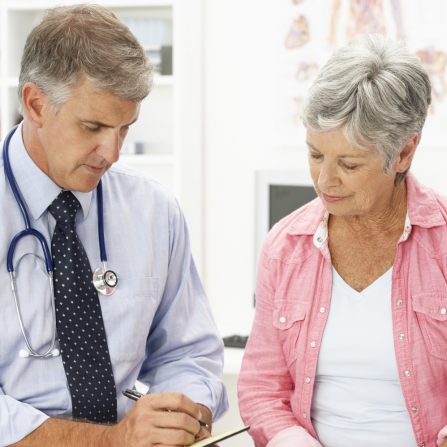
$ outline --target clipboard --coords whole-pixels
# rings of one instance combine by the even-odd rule
[[[211,446],[214,444],[234,436],[246,431],[250,429],[250,426],[246,426],[241,428],[228,431],[215,435],[211,437],[195,443],[188,447],[204,447]]]

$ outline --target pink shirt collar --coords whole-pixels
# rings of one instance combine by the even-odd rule
[[[446,225],[446,216],[443,215],[439,204],[432,190],[419,183],[415,176],[410,171],[406,177],[408,209],[406,219],[404,232],[402,237],[405,241],[411,232],[412,225],[416,225],[425,228],[429,228]],[[308,205],[308,212],[302,214],[298,220],[290,227],[288,234],[293,235],[313,235],[314,244],[319,249],[326,241],[328,234],[327,226],[329,214],[318,197]]]

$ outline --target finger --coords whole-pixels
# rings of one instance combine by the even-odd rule
[[[164,428],[181,429],[187,431],[195,436],[200,432],[201,427],[198,421],[189,415],[185,413],[181,412],[173,412],[158,411],[152,412],[151,419],[151,424],[159,428]]]
[[[192,445],[195,441],[195,436],[192,434],[184,430],[172,429],[161,429],[157,428],[152,431],[150,438],[153,444],[172,445],[179,446]]]
[[[188,414],[195,419],[199,420],[199,409],[197,404],[193,401],[183,394],[178,392],[171,392],[169,393],[162,393],[150,395],[149,396],[152,407],[157,410],[161,410],[165,409],[173,411],[178,410],[184,413]]]

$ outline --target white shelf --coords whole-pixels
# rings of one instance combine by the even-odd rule
[[[133,165],[137,163],[147,165],[151,164],[154,165],[170,165],[175,163],[175,158],[171,155],[147,154],[124,154],[120,156],[119,162]]]
[[[154,87],[161,86],[173,86],[174,84],[174,80],[175,80],[174,76],[168,75],[158,75],[158,74],[154,76]]]
[[[153,150],[154,154],[122,155],[120,161],[151,175],[170,188],[177,197],[188,220],[193,250],[199,273],[202,269],[203,241],[203,196],[202,192],[203,172],[202,92],[203,12],[205,0],[0,0],[0,117],[1,137],[5,136],[18,118],[17,107],[18,103],[17,92],[21,58],[27,35],[36,26],[46,9],[58,6],[68,6],[78,3],[94,3],[109,7],[120,20],[137,18],[146,19],[160,19],[172,21],[172,36],[174,76],[155,75],[153,92],[141,105],[140,118],[129,134],[129,141],[145,143],[145,150]]]

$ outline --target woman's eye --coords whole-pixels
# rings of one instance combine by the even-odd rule
[[[309,155],[314,159],[320,159],[322,156],[321,155],[311,154]]]
[[[349,166],[343,163],[343,165],[346,169],[350,170],[354,170],[357,166]]]

